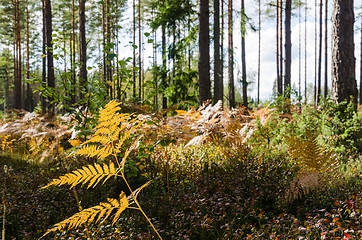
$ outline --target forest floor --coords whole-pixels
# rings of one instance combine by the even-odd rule
[[[146,123],[130,136],[131,141],[124,144],[126,148],[143,134],[136,150],[129,155],[125,167],[125,175],[133,190],[152,179],[151,184],[144,188],[138,197],[139,203],[163,239],[362,239],[362,112],[354,113],[348,109],[326,104],[317,109],[306,106],[300,113],[297,107],[290,114],[286,114],[276,105],[250,111],[243,108],[224,110],[218,105],[185,111],[179,110],[166,117],[153,114],[138,113],[139,120]],[[75,138],[78,128],[72,128],[72,115],[62,116],[49,120],[40,115],[25,112],[15,114],[3,120],[0,126],[0,139],[2,151],[0,158],[0,186],[1,190],[0,221],[5,223],[6,239],[37,239],[56,224],[78,212],[80,207],[84,209],[117,197],[123,191],[130,193],[121,178],[111,178],[103,184],[88,189],[79,185],[71,189],[67,186],[41,188],[53,179],[89,164],[104,163],[99,157],[69,156],[79,148],[80,139]],[[141,213],[133,209],[126,209],[115,224],[108,220],[98,223],[86,222],[74,229],[67,229],[46,235],[43,239],[158,239],[157,235]],[[89,127],[91,133],[87,139],[94,134],[94,127]]]

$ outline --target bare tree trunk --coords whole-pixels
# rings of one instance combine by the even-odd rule
[[[199,70],[199,102],[200,106],[204,101],[211,99],[211,92],[210,71],[210,66],[209,59],[210,61],[209,50],[209,43],[210,39],[209,34],[209,0],[200,0],[200,6],[199,4],[200,9],[199,16]]]
[[[22,73],[21,66],[21,42],[20,21],[20,17],[19,0],[14,0],[14,24],[15,40],[14,47],[15,45],[14,54],[14,77],[15,105],[15,109],[19,109],[23,108],[24,102],[23,103],[22,88],[22,83],[21,78],[22,80],[21,71]]]
[[[318,68],[318,74],[317,89],[316,104],[318,105],[320,101],[321,89],[321,76],[322,68],[321,70],[322,60],[322,37],[323,39],[322,31],[322,26],[323,8],[323,0],[320,0],[320,13],[319,32],[319,49]]]
[[[257,103],[259,106],[260,96],[260,77],[261,53],[261,0],[258,0],[258,65],[257,88]]]
[[[315,0],[315,70],[314,68],[315,72],[314,87],[314,105],[317,105],[317,0]]]
[[[233,17],[232,10],[233,12],[232,0],[229,0],[228,11],[228,35],[229,33],[228,40],[229,44],[228,45],[228,58],[229,56],[228,65],[229,85],[229,104],[230,108],[235,107],[235,101],[234,82],[234,75],[233,70],[234,65],[233,56]]]
[[[48,87],[51,88],[55,88],[55,77],[54,73],[53,54],[52,32],[52,20],[51,1],[49,0],[44,0],[45,6],[45,16],[46,28],[45,26],[46,32],[45,31],[46,38],[47,54],[46,59],[47,57],[47,79]],[[53,99],[51,96],[48,96],[48,106],[47,108],[49,116],[53,116],[55,108],[54,109],[54,104],[51,103]]]
[[[246,35],[245,27],[245,23],[246,19],[245,12],[244,0],[241,0],[242,18],[242,29],[244,29],[242,33],[241,40],[241,48],[242,52],[241,53],[242,73],[242,81],[243,99],[243,103],[245,107],[248,107],[247,87],[247,83],[246,64],[246,60],[245,41],[245,33]]]
[[[220,5],[219,7],[220,0],[214,0],[214,103],[215,103],[220,100],[223,100],[223,83],[221,80],[221,64],[222,64],[220,56]]]
[[[71,50],[70,56],[71,62],[71,69],[72,73],[71,78],[71,103],[74,104],[76,103],[77,99],[77,91],[76,82],[75,63],[75,57],[76,53],[75,46],[75,24],[75,0],[72,0],[72,31],[71,42],[70,46]]]
[[[360,82],[359,97],[359,104],[362,104],[362,17],[361,19],[361,31],[360,29],[361,35],[360,50]]]
[[[79,98],[81,99],[84,97],[82,91],[86,92],[87,74],[87,55],[86,48],[87,48],[86,43],[86,39],[85,18],[85,1],[87,0],[79,0],[79,32],[80,52],[80,65],[81,63],[80,70],[80,85],[81,89]]]
[[[357,84],[355,77],[354,39],[354,21],[353,0],[333,0],[333,16],[332,20],[333,24],[332,41],[332,95],[336,103],[339,103],[345,100],[353,100],[356,104],[358,95]]]
[[[279,22],[280,20],[279,24],[280,30],[279,29],[280,36],[279,41],[280,53],[279,57],[280,67],[280,80],[281,92],[283,93],[285,90],[285,80],[285,76],[283,76],[283,67],[284,63],[283,58],[283,0],[280,0],[279,11],[280,9]]]
[[[141,20],[141,0],[139,0],[138,5],[138,24],[139,30],[138,28],[139,36],[139,71],[139,98],[141,101],[142,97],[142,41]]]
[[[291,84],[291,36],[291,0],[286,0],[286,5],[285,24],[285,90],[289,88],[290,88]],[[288,98],[290,98],[290,92],[288,92]]]
[[[29,9],[28,2],[27,0],[26,13],[26,50],[27,54],[26,61],[26,79],[29,80],[30,78],[30,56],[29,37]],[[29,83],[27,83],[27,101],[26,99],[27,104],[26,108],[29,112],[32,111],[32,103],[31,92],[31,88]]]
[[[165,95],[165,91],[168,86],[167,81],[167,71],[166,67],[167,63],[166,54],[166,27],[163,23],[162,28],[162,69],[161,73],[162,79],[162,107],[163,109],[167,109],[167,99]]]
[[[278,94],[282,94],[282,84],[280,72],[280,65],[279,50],[280,46],[279,39],[279,4],[279,0],[277,0],[276,3],[276,59],[277,77],[277,92]]]
[[[298,95],[300,98],[301,94],[301,60],[301,55],[302,39],[301,33],[302,29],[301,24],[301,10],[302,6],[300,2],[300,5],[298,7],[298,16],[299,26],[298,31],[299,29],[298,43],[299,47],[298,48],[298,59],[299,57],[298,66],[299,73],[298,80]],[[300,106],[301,109],[301,102],[299,102]]]
[[[326,100],[328,93],[328,0],[325,0],[325,66],[324,91],[324,97]]]
[[[305,63],[304,73],[305,77],[304,82],[304,88],[305,100],[305,104],[307,104],[307,8],[308,10],[307,0],[306,0],[305,5],[305,15],[304,22],[305,26],[304,41],[304,65]]]
[[[136,97],[136,62],[136,51],[134,46],[133,47],[133,97],[134,101]],[[136,42],[136,6],[135,1],[137,0],[133,0],[133,46]]]
[[[43,39],[43,44],[42,48],[43,52],[42,63],[42,88],[46,88],[47,83],[46,74],[46,29],[45,10],[45,1],[42,1],[42,5],[43,25],[43,33],[42,31]],[[46,107],[47,109],[46,103],[46,99],[44,95],[42,93],[41,95],[41,100],[42,114],[46,113]]]

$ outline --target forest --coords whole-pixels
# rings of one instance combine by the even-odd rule
[[[206,239],[362,239],[362,6],[352,0],[138,0],[0,0],[0,219],[1,239]]]

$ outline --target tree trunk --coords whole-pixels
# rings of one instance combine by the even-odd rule
[[[162,69],[161,73],[162,81],[162,107],[163,109],[167,109],[167,99],[165,95],[165,91],[168,86],[167,81],[167,71],[166,67],[167,63],[166,54],[166,27],[164,23],[162,26]]]
[[[326,100],[328,93],[328,0],[325,0],[325,68],[324,85],[324,97]]]
[[[136,51],[135,47],[136,37],[136,6],[135,1],[137,0],[133,0],[133,101],[135,101],[136,97]]]
[[[46,88],[47,82],[46,75],[46,29],[45,10],[45,1],[42,1],[43,25],[42,33],[43,37],[43,44],[42,49],[43,53],[42,58],[42,88]],[[46,113],[47,106],[46,105],[46,98],[42,93],[41,95],[41,100],[42,114]]]
[[[276,62],[277,78],[276,82],[277,88],[277,92],[278,94],[282,94],[282,84],[280,70],[280,66],[279,49],[279,45],[280,47],[279,40],[279,6],[279,0],[277,0],[276,3]]]
[[[29,80],[30,78],[30,58],[29,39],[29,11],[28,2],[27,0],[26,13],[26,50],[27,54],[26,63],[26,79]],[[31,84],[27,83],[27,98],[26,103],[27,103],[26,108],[30,113],[32,110],[32,105],[31,90],[30,85]]]
[[[359,104],[362,104],[362,17],[361,19],[361,31],[360,29],[361,35],[360,50],[360,82],[359,97]]]
[[[228,63],[228,67],[229,87],[229,104],[230,108],[235,107],[235,101],[234,82],[234,77],[233,70],[234,65],[233,56],[233,17],[232,10],[233,12],[232,0],[229,0],[228,13],[228,43],[228,58],[229,58]]]
[[[85,1],[87,0],[79,0],[79,32],[80,52],[80,65],[81,63],[80,70],[80,86],[82,90],[80,92],[80,98],[81,100],[84,96],[83,95],[83,91],[86,92],[87,74],[87,54],[86,49],[87,51],[86,40],[85,17]]]
[[[259,106],[260,96],[260,77],[261,53],[261,0],[258,0],[258,65],[257,88],[257,103]]]
[[[289,88],[290,88],[291,84],[291,0],[287,0],[286,2],[286,6],[285,11],[286,11],[285,16],[285,90]],[[290,92],[288,92],[288,98],[290,98]]]
[[[220,5],[219,7],[220,0],[214,0],[214,103],[215,103],[220,100],[223,100],[223,83],[221,80],[221,64],[222,64],[220,56]]]
[[[245,31],[246,20],[245,11],[244,0],[241,0],[242,18],[242,30],[243,28],[241,35],[242,33],[241,40],[241,54],[242,74],[242,83],[243,99],[243,103],[245,107],[248,107],[247,87],[247,83],[246,64],[246,56],[245,45],[245,41],[246,29]]]
[[[321,89],[321,77],[322,67],[321,69],[322,61],[322,37],[323,39],[322,30],[322,26],[323,8],[323,0],[320,0],[320,11],[319,34],[319,49],[318,68],[318,74],[317,89],[316,104],[318,105],[320,101]]]
[[[14,30],[15,34],[14,55],[14,87],[15,103],[14,107],[17,109],[21,109],[23,106],[22,86],[21,77],[21,46],[20,17],[19,0],[14,0]]]
[[[75,21],[75,0],[72,0],[72,29],[71,48],[71,69],[72,73],[71,78],[72,82],[71,80],[71,103],[75,104],[77,100],[76,91],[77,93],[76,81],[75,64],[75,51],[76,53],[75,46],[76,46],[75,41],[75,30],[76,26]]]
[[[53,53],[52,32],[52,17],[51,4],[51,0],[44,0],[45,16],[45,20],[46,24],[45,28],[46,30],[45,34],[46,36],[47,56],[46,55],[47,61],[47,77],[48,87],[54,89],[55,87],[54,65],[53,62]],[[47,108],[49,116],[52,116],[54,113],[54,104],[51,103],[53,99],[51,96],[48,96],[48,101]]]
[[[345,100],[351,100],[356,103],[358,94],[357,89],[357,85],[355,77],[354,39],[354,23],[353,0],[333,0],[333,15],[332,20],[333,24],[332,41],[332,92],[333,98],[336,103],[339,103]]]
[[[285,81],[284,83],[283,68],[284,63],[283,58],[283,0],[280,0],[279,9],[280,12],[279,17],[279,28],[280,26],[279,33],[280,34],[279,38],[280,56],[279,54],[280,72],[280,82],[281,92],[282,94],[285,89],[285,85],[284,87]]]
[[[139,38],[139,58],[139,94],[139,99],[142,100],[142,41],[141,20],[141,0],[139,0],[138,5],[138,20],[139,34],[138,32]]]
[[[304,65],[305,63],[304,72],[305,77],[304,82],[304,90],[305,100],[305,104],[307,104],[307,12],[308,8],[307,4],[307,0],[305,2],[305,11],[304,22],[305,26],[304,31],[305,31],[304,36]]]
[[[317,0],[315,0],[315,64],[314,68],[315,67],[314,71],[315,71],[314,88],[314,98],[313,100],[315,105],[317,105]]]
[[[210,66],[209,59],[210,61],[209,50],[209,0],[200,0],[200,6],[199,4],[200,9],[199,20],[199,102],[200,106],[204,101],[211,99],[211,93],[210,70]]]

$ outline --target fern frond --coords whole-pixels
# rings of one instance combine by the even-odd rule
[[[52,181],[42,188],[43,189],[47,188],[53,185],[55,186],[70,185],[71,188],[79,184],[84,184],[88,183],[88,187],[86,188],[95,187],[102,179],[106,178],[103,183],[111,177],[117,175],[117,173],[113,162],[110,162],[109,165],[104,164],[103,167],[96,163],[93,165],[83,166],[83,168],[75,170],[72,172],[59,177],[58,179],[53,179]]]
[[[41,238],[48,234],[52,232],[75,228],[79,227],[80,225],[87,222],[88,224],[92,223],[97,216],[96,224],[103,218],[102,222],[106,220],[114,210],[117,210],[113,218],[112,222],[113,224],[117,222],[121,214],[130,204],[124,192],[121,192],[119,200],[108,198],[106,203],[100,203],[99,205],[89,208],[83,210],[83,211],[79,212],[67,219],[59,223],[55,224],[53,228],[47,230],[47,231]]]
[[[318,144],[317,139],[307,130],[307,138],[304,140],[296,137],[290,136],[285,136],[286,141],[289,147],[289,152],[291,156],[295,159],[302,170],[305,170],[317,172],[326,171],[337,163],[337,159],[333,158],[331,152],[326,151],[326,149]]]

